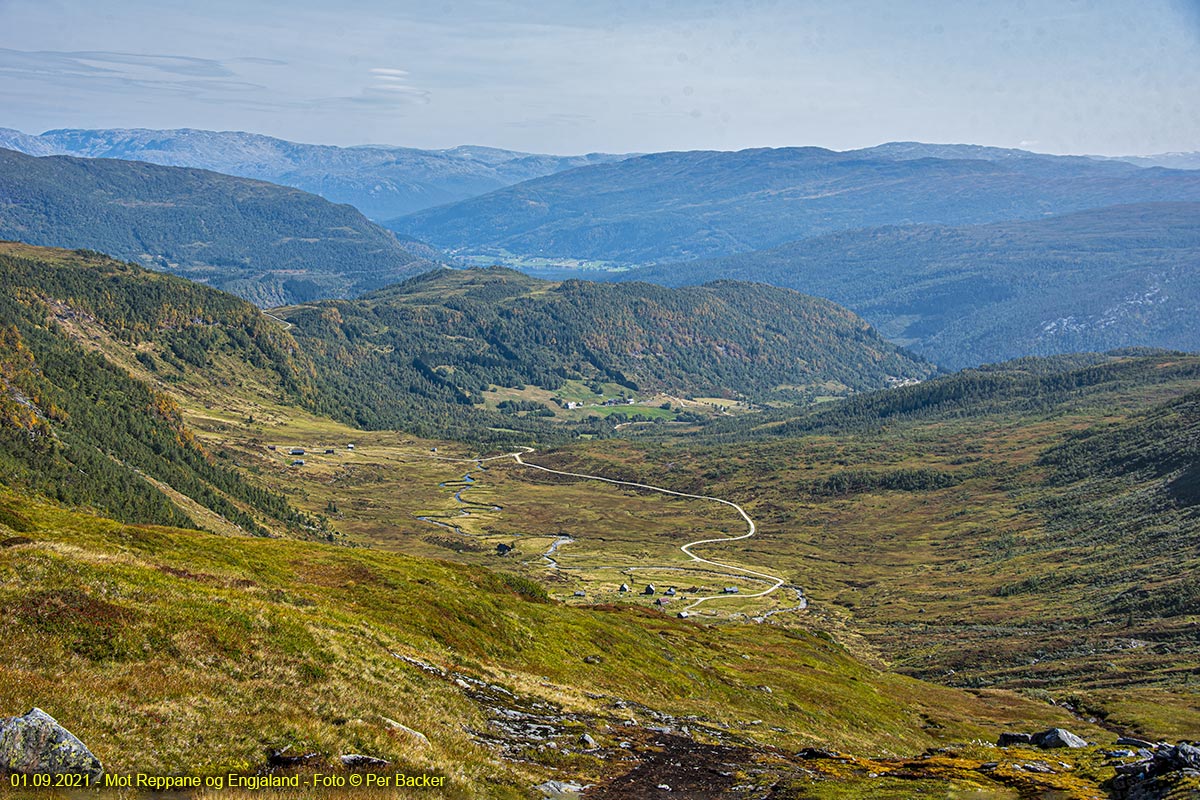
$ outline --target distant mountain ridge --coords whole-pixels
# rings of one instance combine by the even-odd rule
[[[579,166],[616,160],[625,156],[601,154],[566,156],[534,154],[477,146],[461,146],[440,151],[380,145],[345,147],[297,143],[262,135],[235,131],[122,129],[95,130],[59,129],[32,136],[12,129],[0,128],[0,146],[33,155],[57,155],[134,160],[169,166],[200,168],[298,188],[336,202],[352,204],[370,218],[385,219],[482,194],[519,182]]]
[[[0,148],[0,238],[40,245],[96,250],[215,286],[264,306],[324,297],[346,296],[378,288],[432,267],[434,263],[409,253],[390,232],[370,222],[356,210],[295,189],[203,170],[161,166],[142,162],[57,156],[33,157]]]
[[[620,278],[652,281],[668,285],[699,284],[719,278],[766,282],[829,298],[858,312],[885,335],[945,367],[958,368],[1019,357],[1138,346],[1200,351],[1200,328],[1195,323],[1200,294],[1200,203],[1154,203],[1110,207],[1034,220],[956,227],[932,225],[870,228],[837,233],[719,259],[667,264],[619,274]]]
[[[897,143],[861,151],[836,152],[819,148],[754,149],[735,152],[702,151],[658,153],[573,170],[530,181],[458,203],[412,214],[387,223],[393,229],[454,252],[492,257],[501,263],[519,265],[521,259],[569,259],[638,265],[730,255],[844,230],[889,225],[928,224],[961,225],[1035,218],[1110,205],[1167,201],[1200,201],[1200,172],[1141,168],[1124,162],[1033,154],[958,146]]]
[[[1134,164],[1143,167],[1160,167],[1172,169],[1186,169],[1195,170],[1200,169],[1200,152],[1192,151],[1190,152],[1174,152],[1142,156],[1130,156],[1102,157],[1106,160],[1116,160]]]

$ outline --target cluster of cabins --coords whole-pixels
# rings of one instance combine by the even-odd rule
[[[655,599],[655,604],[661,606],[668,604],[671,601],[667,598],[672,598],[678,595],[678,591],[676,587],[672,586],[662,592],[662,596]],[[658,590],[653,583],[649,583],[639,593],[645,596],[653,596],[658,594]],[[741,590],[736,586],[727,586],[722,589],[722,594],[738,594]],[[633,590],[628,583],[622,583],[618,590],[622,594],[627,594]],[[577,590],[572,595],[576,597],[586,597],[586,592],[582,590]]]
[[[298,456],[303,456],[307,454],[307,450],[302,447],[293,447],[288,450],[288,455],[295,457]],[[301,458],[294,458],[289,464],[294,467],[300,467],[305,465],[305,460]],[[325,448],[323,452],[327,455],[336,453],[335,448]],[[355,444],[347,444],[344,449],[352,451],[355,449]],[[277,451],[278,447],[275,445],[267,445],[269,451]]]

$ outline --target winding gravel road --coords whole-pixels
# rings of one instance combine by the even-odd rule
[[[426,456],[431,459],[456,462],[481,463],[512,458],[518,465],[548,473],[653,491],[672,496],[708,501],[722,504],[735,509],[747,525],[747,532],[737,536],[702,539],[683,544],[679,549],[695,562],[718,568],[733,573],[767,581],[772,584],[769,588],[755,593],[733,595],[725,594],[709,595],[695,598],[683,610],[688,611],[705,602],[733,597],[746,598],[764,597],[778,590],[785,584],[784,580],[770,574],[702,557],[692,552],[692,548],[703,545],[733,542],[749,539],[757,533],[756,524],[743,507],[732,501],[717,497],[687,493],[647,484],[614,479],[602,476],[562,471],[527,462],[523,457],[535,452],[534,448],[524,447],[520,451],[481,458],[457,458],[434,455]]]
[[[508,454],[520,465],[548,473],[649,490],[673,496],[716,502],[734,508],[747,524],[747,532],[738,536],[702,539],[682,545],[679,549],[694,561],[742,575],[746,575],[772,582],[770,587],[757,593],[736,595],[743,598],[755,598],[769,595],[783,586],[784,580],[769,574],[698,556],[691,549],[703,545],[738,541],[752,538],[757,532],[756,524],[743,507],[732,501],[716,497],[681,492],[647,484],[620,480],[594,475],[557,470],[524,461],[523,456],[533,452],[532,447],[523,452]],[[695,598],[684,610],[689,610],[705,602],[716,599],[730,598],[726,593]]]

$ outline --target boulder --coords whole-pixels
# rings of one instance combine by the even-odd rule
[[[101,777],[104,771],[102,764],[80,740],[64,728],[49,714],[35,707],[25,715],[0,720],[0,771],[24,774],[85,774],[94,779]]]
[[[1032,744],[1033,740],[1033,735],[1027,733],[1009,732],[1003,732],[1000,736],[997,742],[997,746],[1002,747],[1007,747],[1017,745]]]
[[[1064,748],[1080,748],[1089,746],[1086,741],[1067,730],[1060,728],[1053,728],[1037,734],[1032,737],[1032,743],[1043,749]]]
[[[580,738],[580,744],[589,749],[594,749],[598,746],[596,741],[593,737],[586,733],[583,733]]]

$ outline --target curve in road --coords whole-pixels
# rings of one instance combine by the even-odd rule
[[[686,493],[646,484],[609,478],[602,476],[556,470],[525,461],[522,456],[534,452],[532,448],[526,448],[525,453],[520,452],[509,454],[519,465],[554,474],[649,490],[668,495],[715,502],[735,509],[747,524],[747,532],[738,536],[701,539],[680,546],[680,550],[694,561],[772,582],[771,587],[756,593],[737,596],[745,598],[764,597],[781,588],[785,581],[773,575],[702,557],[692,552],[692,548],[703,545],[739,541],[753,537],[757,531],[756,524],[743,507],[732,501],[717,497]],[[720,594],[695,598],[684,610],[689,610],[705,602],[717,599],[728,599],[730,595]]]
[[[695,554],[691,549],[703,545],[733,542],[749,539],[757,533],[757,525],[743,507],[732,501],[716,497],[682,492],[642,483],[614,479],[602,476],[557,470],[525,461],[523,457],[536,451],[531,447],[523,447],[520,451],[479,458],[458,458],[428,454],[427,458],[446,461],[480,463],[511,458],[519,465],[553,474],[648,490],[679,497],[715,502],[731,507],[740,515],[747,525],[747,532],[737,536],[702,539],[682,544],[679,549],[696,562],[772,583],[769,588],[752,594],[737,594],[741,598],[753,598],[764,597],[776,591],[786,584],[784,580],[770,574],[702,557]],[[705,602],[735,597],[724,593],[696,598],[682,610],[688,611]]]

